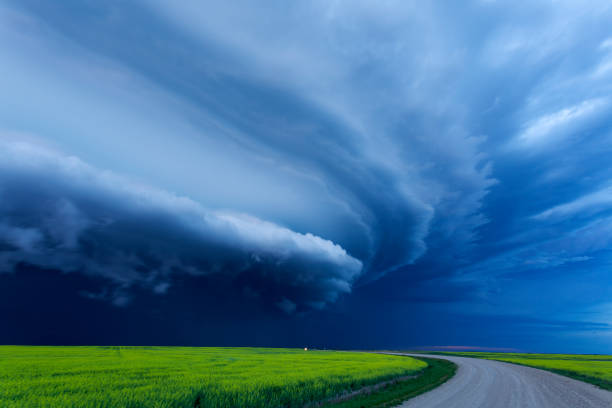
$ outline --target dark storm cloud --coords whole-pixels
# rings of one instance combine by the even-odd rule
[[[362,263],[347,254],[340,246],[311,234],[300,234],[274,224],[247,215],[208,211],[189,199],[133,183],[107,172],[102,172],[73,157],[66,156],[25,143],[9,142],[2,144],[0,171],[1,214],[0,221],[0,264],[3,271],[10,271],[21,262],[72,272],[80,272],[108,279],[116,292],[102,295],[121,305],[128,301],[130,289],[134,286],[145,287],[158,294],[166,293],[175,274],[206,275],[219,275],[231,280],[239,280],[252,285],[243,287],[251,296],[261,296],[266,302],[274,302],[285,312],[292,313],[298,308],[320,308],[336,299],[339,294],[349,292],[352,283],[361,273]]]
[[[34,150],[47,143],[88,163],[97,183],[72,183],[74,174],[7,169],[2,176],[10,195],[3,205],[0,232],[5,269],[21,262],[102,276],[114,286],[83,294],[125,302],[141,287],[168,300],[177,276],[205,276],[209,285],[226,288],[233,281],[232,296],[257,299],[288,314],[328,305],[356,287],[365,306],[340,302],[334,307],[384,311],[378,304],[404,311],[434,308],[426,316],[453,313],[538,316],[546,322],[554,311],[558,320],[608,323],[612,283],[609,275],[612,205],[610,156],[612,152],[612,34],[609,27],[612,10],[607,1],[522,2],[470,1],[455,5],[404,1],[314,1],[303,3],[274,2],[264,7],[258,2],[159,1],[51,2],[23,0],[0,5],[0,103],[0,134],[29,142]],[[118,181],[100,185],[109,170]],[[403,324],[399,312],[393,324]]]
[[[394,56],[393,73],[373,67],[373,77],[358,66],[353,73],[346,63],[364,58],[379,45],[368,41],[365,49],[349,49],[345,59],[333,49],[353,42],[340,35],[331,50],[306,40],[294,55],[283,42],[274,41],[259,49],[272,33],[251,31],[254,20],[241,32],[220,34],[225,29],[211,20],[210,32],[192,32],[190,23],[176,25],[185,10],[203,13],[190,2],[184,10],[168,10],[169,21],[159,18],[157,4],[146,13],[132,7],[121,8],[91,6],[106,17],[89,22],[114,40],[113,48],[97,34],[79,29],[93,16],[90,6],[74,5],[84,21],[66,21],[61,9],[28,2],[22,4],[32,15],[5,10],[7,37],[17,36],[10,27],[25,23],[34,34],[21,37],[29,52],[18,52],[13,64],[31,60],[30,51],[54,60],[53,68],[33,79],[42,86],[59,81],[70,71],[72,92],[58,94],[64,106],[83,115],[82,121],[73,117],[51,133],[93,163],[147,179],[172,191],[177,190],[207,207],[224,208],[277,222],[303,234],[313,234],[334,241],[365,265],[361,278],[368,282],[416,261],[428,251],[426,240],[431,231],[440,241],[452,242],[445,253],[461,253],[474,238],[474,229],[487,221],[478,208],[493,182],[486,156],[477,150],[483,139],[469,135],[461,126],[441,125],[441,117],[455,113],[424,100],[421,92],[411,101],[401,101],[405,88],[397,96],[398,108],[382,109],[385,95],[367,96],[376,88],[390,92],[393,85],[379,83],[379,76],[396,77],[405,55]],[[24,80],[21,92],[32,93],[26,105],[47,115],[54,107],[37,102],[41,99],[29,78]],[[155,39],[146,50],[141,49],[142,31],[122,22],[126,17],[141,21]],[[111,108],[106,101],[89,98],[92,75],[106,85],[98,90],[114,99]],[[91,151],[74,132],[78,130],[108,147],[104,151]],[[307,32],[332,29],[328,22],[315,20],[295,36],[303,39]],[[173,144],[168,147],[179,160],[168,161],[169,151],[150,141],[172,134]],[[93,111],[104,111],[111,119],[103,122],[104,135],[84,122],[99,122]],[[55,60],[54,49],[71,48],[75,57]],[[236,18],[233,11],[217,4],[213,11],[229,19]],[[348,15],[349,26],[367,17],[362,11]],[[361,89],[332,79],[339,77],[360,82]],[[38,34],[46,33],[51,48],[42,48]],[[147,147],[146,155],[135,146],[138,139]],[[438,141],[432,145],[427,133],[436,132]],[[114,111],[117,105],[130,114],[129,118]],[[174,62],[188,57],[193,63],[178,65]],[[282,70],[284,76],[270,77],[269,73]],[[238,40],[253,35],[253,42]],[[159,53],[168,53],[168,58],[158,59]],[[46,134],[50,129],[38,129],[36,133]],[[60,123],[68,118],[58,112]],[[180,40],[181,47],[167,45]],[[125,84],[134,92],[125,93]],[[177,121],[176,114],[188,121]]]

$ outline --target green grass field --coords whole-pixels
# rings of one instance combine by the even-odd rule
[[[427,367],[427,363],[412,358],[365,353],[297,350],[293,349],[219,348],[149,347],[56,347],[0,346],[0,408],[51,407],[55,408],[74,407],[263,407],[301,407],[310,402],[325,400],[340,393],[399,377],[420,373]]]
[[[560,354],[543,354],[509,353],[469,352],[438,353],[490,359],[524,365],[544,369],[580,380],[594,384],[605,389],[612,390],[612,356],[606,355],[582,355]]]

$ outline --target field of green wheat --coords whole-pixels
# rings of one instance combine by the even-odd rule
[[[325,351],[307,351],[295,349],[152,347],[60,347],[0,346],[0,407],[7,408],[51,407],[55,408],[150,407],[300,407],[312,401],[320,401],[345,391],[388,380],[395,377],[415,374],[428,366],[425,362],[406,357],[364,353]]]
[[[612,390],[612,356],[608,355],[582,355],[560,354],[538,354],[515,353],[462,352],[464,353],[450,353],[457,356],[458,355],[496,360],[529,366],[544,369],[594,384],[606,389]]]

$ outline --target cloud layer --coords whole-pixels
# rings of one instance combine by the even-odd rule
[[[5,42],[20,41],[22,48],[7,47],[13,79],[5,86],[19,96],[11,105],[12,122],[18,131],[27,131],[100,168],[141,179],[164,190],[175,191],[208,208],[248,215],[231,222],[252,227],[257,219],[265,219],[308,237],[320,237],[341,246],[364,267],[343,281],[344,292],[358,277],[366,283],[418,261],[432,245],[446,245],[448,257],[461,257],[475,238],[474,230],[488,221],[478,208],[493,182],[487,156],[478,150],[484,138],[470,134],[461,123],[442,123],[445,117],[460,119],[453,106],[425,100],[426,90],[413,91],[415,84],[406,84],[392,93],[392,83],[377,91],[384,76],[393,82],[400,80],[404,64],[412,61],[412,52],[393,53],[390,65],[368,65],[371,52],[381,54],[379,42],[365,41],[362,48],[352,49],[355,39],[346,35],[369,18],[369,6],[340,14],[324,4],[314,4],[312,9],[289,13],[291,19],[299,19],[303,12],[314,18],[284,39],[275,36],[275,29],[259,26],[259,12],[240,13],[221,5],[186,3],[181,7],[145,2],[146,8],[125,7],[114,17],[115,6],[101,6],[98,11],[109,18],[95,19],[99,27],[78,37],[59,9],[24,3],[23,8],[3,8]],[[141,50],[142,32],[124,23],[131,18],[141,20],[152,39],[149,50]],[[382,36],[401,28],[396,21],[389,26],[375,25],[370,28]],[[24,128],[20,118],[26,110],[39,118]],[[243,17],[249,20],[238,29],[226,30],[229,22]],[[50,89],[58,100],[54,104],[46,100],[40,89]],[[75,5],[84,25],[93,15]],[[113,37],[111,47],[93,32],[97,30]],[[404,40],[402,33],[385,47],[399,47]],[[215,15],[208,25],[197,23]],[[319,33],[319,39],[307,39],[311,33]],[[279,17],[278,24],[293,24]],[[430,67],[419,67],[422,76]],[[251,244],[266,237],[252,238]]]
[[[265,7],[247,0],[226,4],[211,1],[65,2],[7,1],[0,8],[0,132],[13,142],[3,143],[3,196],[0,229],[3,268],[6,273],[20,261],[103,278],[111,285],[89,295],[124,302],[140,287],[171,299],[175,276],[222,276],[238,288],[232,296],[250,297],[291,315],[331,305],[349,292],[365,303],[350,306],[361,312],[383,306],[403,310],[426,310],[448,317],[449,313],[515,315],[547,321],[552,314],[564,321],[603,322],[611,294],[609,225],[611,221],[612,85],[611,6],[605,1],[514,4],[476,0],[454,5],[434,5],[408,1],[315,1],[299,4],[276,1]]]
[[[2,206],[0,221],[0,269],[9,272],[20,262],[70,272],[80,272],[106,278],[113,284],[114,292],[110,298],[117,303],[127,302],[129,290],[134,286],[141,286],[161,294],[166,292],[176,274],[217,275],[229,279],[257,278],[266,284],[261,287],[244,287],[253,296],[273,295],[266,300],[278,303],[283,311],[292,312],[298,308],[320,308],[336,299],[339,294],[350,292],[351,285],[362,271],[362,263],[349,255],[338,245],[311,234],[300,234],[283,227],[247,215],[209,211],[190,199],[128,181],[109,172],[102,172],[73,157],[63,155],[22,142],[4,142],[0,149],[0,191]]]

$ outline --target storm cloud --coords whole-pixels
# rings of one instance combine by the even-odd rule
[[[1,199],[0,238],[3,245],[0,254],[0,265],[3,271],[12,271],[18,263],[29,263],[42,267],[95,275],[109,280],[113,285],[113,292],[108,297],[118,305],[128,301],[130,288],[137,285],[161,294],[167,291],[175,274],[218,275],[231,279],[248,278],[266,281],[262,288],[282,298],[263,298],[276,303],[282,310],[291,313],[298,305],[302,308],[320,308],[336,299],[339,294],[350,292],[351,285],[362,271],[362,263],[349,255],[338,245],[311,234],[296,233],[286,228],[243,214],[209,211],[190,199],[128,181],[111,173],[97,170],[75,157],[66,156],[25,143],[4,142],[0,150],[0,195]],[[262,296],[257,287],[244,287],[253,296]]]
[[[239,1],[228,4],[210,1],[58,2],[6,1],[0,7],[0,130],[1,144],[0,263],[4,278],[29,265],[59,272],[61,276],[102,279],[107,284],[81,291],[81,297],[136,308],[138,293],[149,293],[147,302],[180,302],[180,280],[206,282],[208,294],[217,290],[239,303],[246,299],[290,318],[338,313],[348,322],[353,315],[369,315],[371,327],[381,327],[376,316],[397,309],[390,324],[401,328],[426,316],[451,324],[453,316],[476,316],[487,325],[480,338],[490,341],[496,318],[531,322],[564,321],[558,330],[587,345],[586,327],[599,327],[605,333],[609,323],[612,199],[612,120],[612,57],[611,6],[605,1],[582,3],[571,1],[510,3],[476,0],[454,5],[404,1],[313,1],[304,3]],[[393,336],[408,338],[415,333],[397,329]],[[500,338],[491,346],[516,347]]]
[[[116,60],[123,47],[104,48],[98,36],[79,36],[70,42],[74,54],[60,57],[52,50],[67,47],[66,33],[49,31],[51,20],[37,18],[35,6],[31,15],[14,9],[3,9],[5,39],[22,41],[24,50],[8,49],[13,72],[8,88],[19,88],[20,99],[11,104],[15,117],[23,100],[30,113],[48,115],[55,109],[39,91],[62,82],[69,74],[68,92],[57,92],[57,105],[70,110],[68,115],[58,111],[51,128],[28,129],[33,145],[49,143],[49,131],[58,145],[70,144],[69,153],[96,164],[100,168],[142,179],[167,191],[177,191],[192,202],[179,205],[215,209],[210,228],[220,223],[241,233],[225,240],[247,255],[250,249],[272,258],[287,251],[281,235],[294,236],[331,258],[326,248],[341,248],[357,267],[334,259],[317,275],[321,292],[307,303],[320,306],[348,291],[357,279],[366,283],[413,263],[428,251],[427,237],[434,236],[434,241],[453,243],[445,250],[449,257],[459,257],[475,238],[474,229],[487,222],[478,209],[493,181],[487,157],[477,150],[483,139],[472,135],[459,126],[433,125],[437,117],[456,113],[427,105],[416,108],[420,101],[402,102],[395,111],[380,112],[380,100],[364,101],[374,84],[366,74],[363,90],[350,88],[348,83],[327,80],[364,74],[347,72],[346,60],[331,49],[300,45],[299,58],[329,61],[315,77],[306,67],[286,59],[286,51],[252,56],[254,44],[242,43],[229,53],[211,45],[206,33],[194,32],[193,39],[184,39],[182,47],[163,48],[173,57],[161,61],[157,56],[157,41],[138,59]],[[91,223],[86,231],[99,231],[101,217],[88,214],[97,198],[108,204],[117,191],[91,192],[88,209],[69,200],[58,208],[57,220],[75,217],[67,230]],[[184,37],[183,28],[163,24],[155,16],[162,4],[153,6],[148,14],[128,6],[121,16],[146,20],[157,27],[149,32],[174,41]],[[224,268],[228,274],[239,272],[248,261],[228,255]],[[146,219],[134,210],[125,212],[125,218],[141,219],[140,225],[168,222],[163,217]],[[115,270],[131,262],[129,257],[115,261],[114,278],[131,280],[132,273]],[[119,24],[129,42],[140,42],[141,31]],[[163,11],[164,15],[181,18],[176,12],[199,13],[195,4],[186,5],[185,9]],[[160,246],[164,234],[161,224],[154,233],[141,234]],[[285,66],[289,68],[276,86],[267,74]],[[187,262],[172,250],[172,256],[157,268],[168,270],[172,262]],[[199,262],[216,251],[217,241],[209,240]],[[98,20],[107,35],[114,35],[113,20]],[[185,58],[187,53],[194,58],[191,64],[179,66],[165,61]],[[253,41],[267,41],[267,33],[234,33],[253,37]],[[90,98],[89,85],[107,95],[108,99]],[[116,246],[129,245],[113,223],[107,230],[117,229]],[[43,71],[36,72],[39,58],[55,61]],[[438,141],[432,145],[427,134],[431,125],[436,127]],[[106,145],[103,151],[90,149],[93,142]],[[56,7],[43,12],[61,19]],[[256,61],[255,69],[243,69],[249,59]],[[233,11],[214,6],[220,16]],[[363,50],[354,50],[353,58],[363,58]],[[204,57],[192,52],[203,49],[211,54]],[[28,33],[18,32],[20,25],[29,27]],[[98,10],[112,13],[114,6]],[[134,249],[118,251],[123,256]],[[350,18],[364,19],[361,13]],[[222,29],[211,23],[209,29]],[[292,265],[298,270],[311,268]],[[125,196],[113,201],[125,202]],[[206,77],[218,80],[202,81]]]

